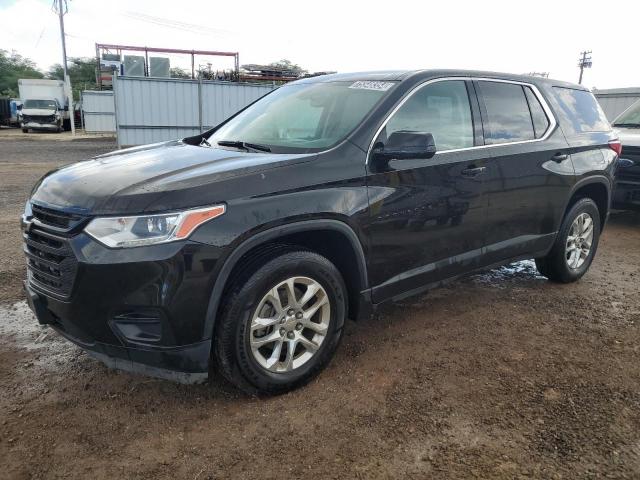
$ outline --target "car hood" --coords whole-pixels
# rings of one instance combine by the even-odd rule
[[[115,214],[163,211],[174,208],[186,208],[224,202],[231,193],[224,185],[231,179],[250,176],[265,176],[261,172],[299,162],[309,161],[314,155],[306,154],[289,155],[262,153],[251,153],[215,148],[193,146],[179,141],[173,141],[121,150],[63,167],[49,173],[35,185],[31,198],[33,203],[81,214]],[[248,187],[240,193],[244,195],[248,193]]]
[[[28,108],[23,108],[21,111],[23,115],[44,116],[52,115],[56,113],[56,109],[48,109]]]
[[[623,146],[631,146],[640,147],[640,128],[616,128],[615,131]]]

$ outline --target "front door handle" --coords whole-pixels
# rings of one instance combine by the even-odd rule
[[[482,174],[486,171],[486,167],[477,167],[471,166],[461,171],[461,174],[465,176],[474,177]]]
[[[558,152],[550,158],[552,160],[559,163],[567,159],[568,159],[568,155],[564,153],[560,152]]]

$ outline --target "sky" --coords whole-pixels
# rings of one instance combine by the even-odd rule
[[[392,69],[448,68],[477,69],[514,73],[549,72],[552,78],[577,82],[579,73],[577,63],[581,50],[592,50],[593,68],[585,70],[583,84],[590,88],[640,87],[640,42],[637,37],[640,1],[611,0],[604,2],[560,0],[512,1],[424,1],[319,1],[191,0],[69,0],[65,23],[68,56],[95,56],[95,42],[146,46],[240,52],[240,64],[251,63],[263,64],[286,58],[310,71],[354,71]],[[51,8],[52,0],[0,0],[0,49],[15,51],[33,60],[44,70],[62,59],[58,19]],[[199,58],[197,64],[213,63],[213,68],[232,68],[232,59]],[[171,55],[171,66],[190,67],[189,57]]]

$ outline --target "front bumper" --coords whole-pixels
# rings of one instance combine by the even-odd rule
[[[111,367],[188,383],[204,381],[208,377],[212,333],[205,330],[205,320],[218,264],[219,248],[190,241],[118,250],[106,248],[82,232],[71,235],[55,234],[37,225],[25,227],[25,251],[28,261],[28,280],[24,283],[28,301],[39,322],[50,326],[59,333]],[[47,270],[53,259],[65,255],[59,266],[75,261],[58,274],[53,270]],[[44,284],[49,277],[63,279],[62,286]],[[46,236],[48,244],[33,243]]]
[[[21,127],[26,129],[43,130],[47,130],[56,131],[60,128],[61,124],[57,123],[41,123],[29,121],[30,122],[22,122]]]
[[[109,367],[154,377],[163,378],[181,383],[203,383],[208,377],[211,340],[203,341],[193,344],[179,347],[127,346],[121,344],[105,343],[88,339],[85,335],[81,338],[77,336],[79,331],[77,324],[57,316],[54,312],[56,308],[55,301],[35,291],[25,281],[25,287],[28,303],[39,322],[52,328],[63,337],[82,348],[93,357],[99,360]]]

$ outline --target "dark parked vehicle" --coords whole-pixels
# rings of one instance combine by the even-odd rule
[[[7,97],[0,97],[0,125],[4,125],[9,126],[11,122],[11,99]]]
[[[613,125],[619,137],[622,147],[620,158],[617,171],[613,207],[619,209],[640,210],[640,100],[631,106],[614,120]]]
[[[467,273],[533,257],[541,273],[557,282],[572,282],[583,276],[592,262],[608,212],[620,145],[591,93],[579,86],[545,79],[483,72],[429,71],[343,74],[305,79],[282,86],[203,135],[111,153],[48,173],[34,188],[23,217],[25,251],[28,261],[27,297],[38,318],[109,365],[186,381],[205,380],[211,365],[246,392],[278,393],[306,383],[327,364],[339,344],[345,319],[367,317],[378,304],[414,294]]]

